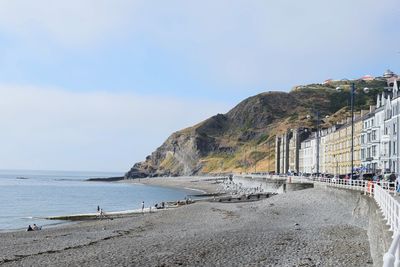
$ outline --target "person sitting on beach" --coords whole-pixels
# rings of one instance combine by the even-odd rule
[[[30,224],[27,229],[27,231],[33,231],[32,227],[31,226]]]
[[[41,227],[40,227],[35,224],[34,223],[32,229],[35,231],[41,230]]]

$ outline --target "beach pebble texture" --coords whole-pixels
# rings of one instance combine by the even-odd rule
[[[253,202],[231,203],[201,202],[152,214],[145,214],[111,220],[90,221],[50,228],[35,232],[13,232],[0,234],[0,266],[7,266],[373,266],[366,229],[367,221],[361,217],[357,218],[353,216],[356,203],[349,203],[344,200],[338,201],[337,194],[350,194],[344,190],[329,190],[322,188],[314,188],[279,195]]]

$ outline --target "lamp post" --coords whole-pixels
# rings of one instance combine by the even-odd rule
[[[350,179],[353,179],[354,161],[354,98],[355,86],[353,82],[351,85],[351,92],[350,90],[351,98],[351,170]]]
[[[350,95],[351,115],[351,147],[350,151],[351,155],[351,166],[350,179],[353,179],[354,161],[354,102],[355,90],[355,86],[354,82],[351,82]],[[362,90],[366,93],[368,93],[369,89],[370,88],[365,88]],[[336,90],[341,91],[341,87],[340,86],[336,88]],[[344,79],[341,81],[346,81],[348,82],[350,80]]]
[[[396,170],[397,176],[395,177],[398,177],[400,173],[400,169],[399,152],[399,128],[400,130],[399,123],[399,115],[400,117],[399,108],[399,102],[397,102],[395,111],[396,111],[397,118],[396,129],[396,136],[395,138],[397,142],[397,152],[396,150],[397,156],[397,166]]]

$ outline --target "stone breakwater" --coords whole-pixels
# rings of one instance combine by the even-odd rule
[[[362,212],[357,201],[337,200],[344,194],[351,194],[343,190],[320,188],[314,188],[280,195],[254,202],[223,203],[213,202],[201,202],[164,212],[111,220],[90,221],[34,232],[22,232],[0,233],[0,265],[5,266],[374,266],[371,254],[368,233],[368,212]],[[204,189],[210,185],[197,187]]]

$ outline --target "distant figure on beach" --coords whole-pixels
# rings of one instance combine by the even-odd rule
[[[102,207],[100,210],[100,216],[103,216],[104,214]]]
[[[97,208],[97,212],[100,212],[100,208],[98,204]]]
[[[145,205],[143,200],[142,203],[142,213],[144,213],[144,206],[145,208],[144,204]]]
[[[41,227],[40,227],[35,224],[34,223],[32,229],[35,231],[41,230]]]
[[[31,226],[30,224],[27,229],[27,231],[33,231],[32,227]]]

